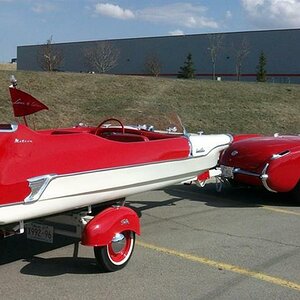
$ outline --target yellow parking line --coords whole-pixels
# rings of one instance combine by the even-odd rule
[[[288,210],[276,208],[267,206],[264,206],[261,208],[269,210],[276,212],[288,214],[296,215],[300,216],[300,212],[296,212]]]
[[[169,255],[175,256],[191,261],[210,266],[215,268],[224,270],[229,271],[253,278],[271,283],[277,285],[300,291],[300,284],[298,283],[275,277],[259,272],[253,271],[243,268],[229,264],[215,261],[204,257],[201,257],[182,252],[177,251],[175,250],[157,246],[140,241],[136,241],[137,245],[149,249],[163,253]]]

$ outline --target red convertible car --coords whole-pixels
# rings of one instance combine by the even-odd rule
[[[221,179],[229,181],[233,183],[240,183],[248,185],[265,187],[268,191],[275,192],[292,192],[297,201],[300,202],[300,135],[282,135],[276,134],[273,136],[251,135],[239,135],[235,136],[234,141],[222,154],[220,158],[221,173]]]

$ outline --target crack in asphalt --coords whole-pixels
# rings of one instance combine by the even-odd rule
[[[156,219],[156,221],[143,224],[143,227],[158,223],[157,220],[161,222],[171,222],[177,225],[200,232],[204,232],[216,234],[225,236],[255,240],[268,242],[271,243],[278,245],[295,247],[300,249],[300,245],[271,240],[269,239],[250,236],[245,236],[237,235],[225,232],[217,231],[210,230],[202,228],[198,228],[176,221],[172,220],[175,218],[179,218],[194,215],[199,214],[199,212],[194,212],[189,214],[167,218],[163,218],[152,215],[148,213],[143,213],[146,215]]]

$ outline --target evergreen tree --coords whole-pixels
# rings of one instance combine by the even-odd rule
[[[189,53],[185,62],[184,61],[184,65],[181,67],[177,77],[180,78],[186,79],[190,79],[195,77],[195,70],[194,65],[192,59],[192,55],[193,54]]]
[[[259,59],[259,63],[257,67],[257,81],[260,82],[266,82],[267,78],[267,72],[265,68],[267,63],[266,58],[264,52],[261,52]]]

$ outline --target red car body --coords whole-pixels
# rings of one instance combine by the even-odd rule
[[[300,171],[300,136],[292,135],[281,136],[276,134],[273,136],[251,135],[237,135],[232,143],[222,154],[220,158],[220,164],[222,171],[222,177],[237,183],[241,183],[249,185],[263,186],[268,190],[274,192],[287,192],[294,191],[299,199]]]

